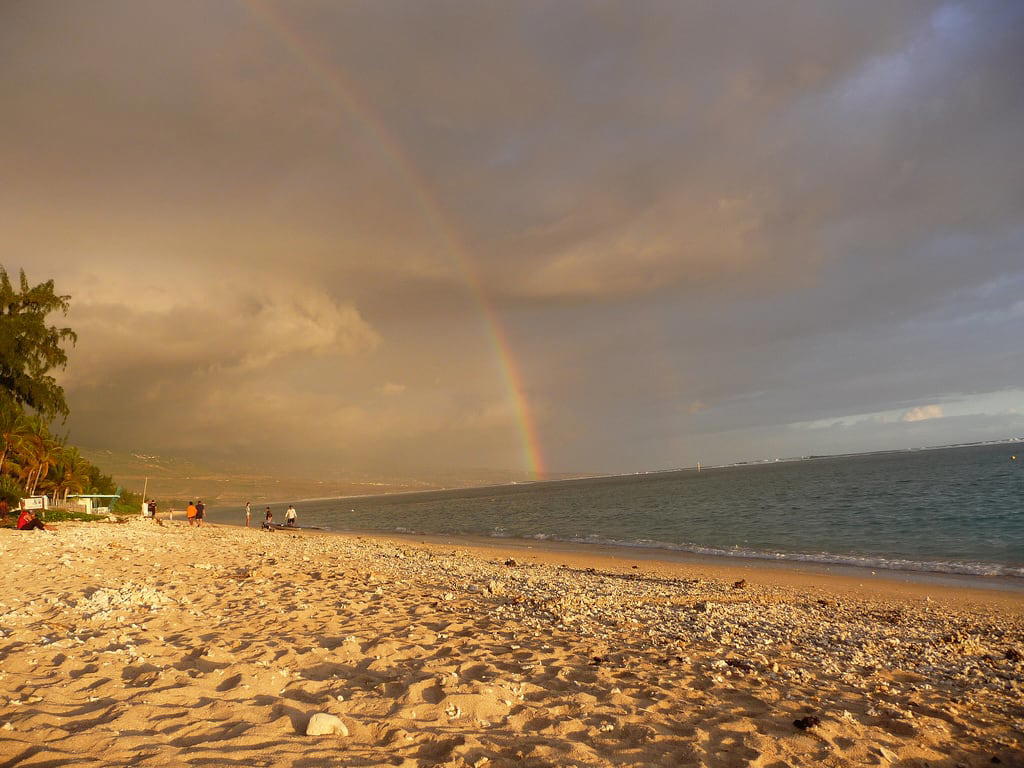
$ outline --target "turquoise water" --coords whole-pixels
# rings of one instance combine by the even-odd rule
[[[1024,454],[1015,461],[1010,456],[1024,448],[1019,444],[866,455],[628,476],[386,496],[296,502],[300,524],[342,531],[405,532],[544,539],[785,560],[796,560],[910,570],[1024,578]],[[212,510],[212,520],[231,522],[239,511]],[[280,521],[286,504],[271,505]]]

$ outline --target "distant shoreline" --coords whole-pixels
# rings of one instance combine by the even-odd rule
[[[275,500],[262,499],[257,503],[266,506],[327,501],[360,500],[409,496],[496,490],[554,484],[566,484],[599,480],[614,480],[642,476],[646,477],[682,473],[706,472],[715,470],[757,468],[785,464],[922,452],[931,451],[952,450],[1024,443],[1024,438],[1006,438],[1001,440],[908,448],[888,449],[864,452],[812,455],[800,457],[746,460],[723,464],[702,464],[699,470],[696,466],[665,469],[641,470],[621,473],[576,475],[569,477],[515,481],[477,485],[459,485],[434,488],[333,496],[303,497],[292,496]],[[217,503],[216,508],[233,506]],[[244,508],[245,500],[236,505]]]
[[[342,500],[358,500],[415,495],[478,491],[602,480],[613,480],[634,477],[653,477],[678,473],[697,473],[698,467],[689,466],[607,473],[560,473],[557,477],[494,482],[478,485],[472,484],[367,493],[315,496],[304,496],[302,491],[275,499],[258,498],[255,503],[265,505]],[[750,459],[718,464],[701,464],[699,472],[764,467],[796,463],[962,449],[991,446],[1024,444],[1024,437],[1007,437],[997,440],[903,448],[892,448],[850,453],[822,454],[789,457]],[[167,497],[179,502],[190,497],[218,498],[217,490],[226,491],[224,484],[237,481],[213,478],[202,482],[206,490],[184,493],[178,489]],[[247,500],[252,501],[254,496],[232,496],[228,502],[217,502],[216,506],[244,505]],[[151,474],[151,483],[162,483],[187,479],[179,476],[166,477]],[[279,480],[304,485],[306,481],[285,476]],[[125,476],[140,481],[144,474],[139,471]],[[86,449],[92,455],[108,449]],[[158,491],[154,494],[159,499],[164,494]],[[308,485],[315,485],[317,481],[309,480]],[[306,488],[305,492],[316,492],[311,488]],[[247,475],[245,482],[251,482]]]

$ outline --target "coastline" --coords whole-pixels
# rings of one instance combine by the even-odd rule
[[[745,578],[765,583],[892,598],[920,599],[931,598],[958,602],[993,603],[1024,613],[1024,579],[879,569],[856,566],[838,566],[808,561],[772,560],[697,554],[656,549],[621,547],[547,540],[537,542],[523,539],[405,534],[399,533],[382,535],[376,532],[324,532],[330,534],[353,536],[412,544],[421,543],[439,549],[450,547],[491,559],[510,552],[520,552],[526,561],[555,565],[566,563],[578,567],[594,567],[609,571],[624,572],[639,564],[645,570],[670,578],[689,578],[698,574],[729,581]]]
[[[562,554],[606,560],[613,564],[619,561],[657,563],[663,568],[704,568],[723,574],[724,579],[736,574],[761,573],[763,581],[780,580],[793,584],[806,583],[813,577],[819,577],[837,585],[871,583],[887,591],[898,590],[903,584],[910,593],[922,593],[928,589],[1017,593],[1024,601],[1024,578],[910,569],[896,569],[877,566],[837,564],[822,561],[696,553],[685,550],[560,540],[552,538],[539,539],[465,534],[444,534],[352,529],[303,529],[302,533],[363,537],[410,543],[419,542],[464,547],[482,552],[495,552],[506,549],[524,550],[549,563]],[[210,522],[234,528],[245,528],[242,523],[228,521],[222,507]]]
[[[1019,467],[1011,466],[1003,444],[865,455],[809,461],[807,467],[795,468],[785,462],[713,469],[703,473],[669,472],[655,481],[646,474],[329,499],[300,504],[300,523],[345,531],[383,535],[405,533],[493,539],[520,538],[531,542],[624,548],[640,558],[682,559],[708,556],[801,569],[818,563],[842,573],[846,569],[926,574],[913,579],[960,585],[957,575],[985,577],[977,584],[1011,590],[1024,583],[1024,560],[1018,543],[1024,539],[1024,521],[1019,514]],[[233,524],[239,520],[231,508],[215,505],[212,516]]]
[[[517,546],[508,540],[477,542],[325,532],[266,532],[223,524],[196,528],[135,518],[126,524],[63,524],[55,533],[0,530],[0,577],[19,588],[0,595],[0,643],[7,656],[0,677],[0,766],[73,763],[99,766],[355,764],[492,768],[579,766],[895,765],[1022,764],[1024,618],[1020,594],[726,563],[672,562],[588,551]],[[324,736],[305,733],[316,712],[334,716],[341,727]]]

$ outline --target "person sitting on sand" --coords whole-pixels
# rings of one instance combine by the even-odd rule
[[[265,512],[265,519],[261,527],[266,530],[273,530],[273,515],[271,510],[268,505]]]
[[[195,525],[195,520],[197,512],[197,509],[193,501],[190,500],[187,509],[187,515],[188,523],[190,527]]]
[[[24,509],[20,513],[16,526],[18,530],[56,530],[53,526],[45,524],[41,520],[37,518],[32,510]]]
[[[287,510],[285,516],[286,525],[291,526],[295,526],[297,517],[297,513],[293,505],[289,505]]]

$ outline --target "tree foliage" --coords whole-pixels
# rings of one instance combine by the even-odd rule
[[[70,328],[47,325],[47,317],[54,312],[67,313],[70,305],[70,296],[57,294],[53,279],[31,287],[22,269],[18,287],[13,284],[5,267],[0,264],[0,390],[16,404],[26,406],[47,417],[68,416],[68,410],[63,391],[50,372],[56,369],[63,369],[67,364],[67,354],[63,345],[76,343],[77,336]]]
[[[74,446],[68,445],[66,439],[51,432],[46,420],[38,414],[27,414],[18,404],[0,399],[0,495],[9,499],[45,493],[58,503],[65,502],[69,494],[88,493],[113,494],[117,492],[116,482],[84,458]]]
[[[57,294],[52,280],[31,287],[23,270],[17,287],[13,284],[6,269],[0,264],[0,496],[16,507],[19,498],[39,494],[50,495],[56,504],[66,504],[71,494],[92,493],[113,495],[119,491],[115,481],[84,458],[75,447],[68,445],[66,437],[55,435],[51,430],[53,419],[69,414],[63,391],[49,372],[66,367],[67,356],[64,346],[78,339],[71,329],[47,325],[47,317],[53,312],[68,313],[70,296]],[[140,503],[135,499],[132,509],[137,510]]]

